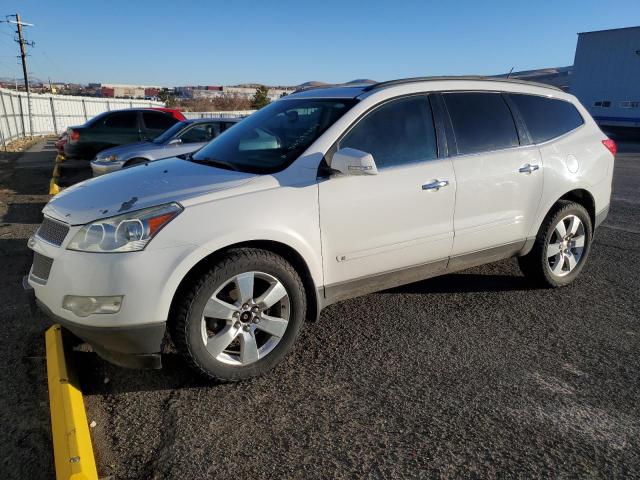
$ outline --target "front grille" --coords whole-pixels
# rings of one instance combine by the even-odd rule
[[[31,275],[42,281],[46,282],[48,280],[51,268],[53,263],[53,259],[42,255],[34,251],[34,258],[32,268]]]
[[[69,230],[69,225],[55,221],[45,217],[43,222],[36,233],[36,236],[47,242],[57,246],[60,246],[63,242]]]

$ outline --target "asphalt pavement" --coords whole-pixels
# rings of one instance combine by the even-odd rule
[[[326,309],[318,322],[306,324],[295,349],[280,366],[264,377],[236,384],[210,384],[191,373],[175,354],[166,354],[164,371],[131,371],[109,365],[91,353],[75,353],[90,423],[99,475],[108,478],[434,478],[471,477],[640,478],[640,153],[620,153],[616,162],[611,214],[598,231],[587,266],[575,284],[556,290],[538,289],[522,277],[513,259],[342,302]],[[22,155],[0,155],[0,253],[3,265],[0,294],[4,313],[0,329],[3,367],[0,374],[0,444],[4,449],[1,478],[49,478],[53,475],[43,340],[44,317],[30,318],[18,284],[32,261],[25,241],[37,226],[54,154],[43,145]],[[638,146],[621,144],[622,150],[640,152]]]

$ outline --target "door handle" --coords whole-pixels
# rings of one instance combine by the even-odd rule
[[[434,180],[436,181],[422,185],[422,190],[431,190],[438,191],[439,189],[444,187],[448,185],[450,183],[446,180]]]
[[[522,173],[526,173],[530,174],[534,171],[538,170],[539,169],[539,165],[535,165],[527,164],[520,168],[519,167],[519,172]]]

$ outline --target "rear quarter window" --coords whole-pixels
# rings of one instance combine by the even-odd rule
[[[573,130],[583,124],[584,120],[573,104],[567,101],[542,97],[540,96],[521,94],[509,94],[513,102],[520,113],[528,129],[534,143],[539,143],[553,139]]]
[[[497,150],[519,146],[519,140],[515,124],[510,109],[500,93],[486,92],[462,92],[460,93],[447,93],[443,94],[454,132],[458,154],[469,154]]]

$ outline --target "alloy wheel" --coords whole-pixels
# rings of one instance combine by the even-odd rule
[[[548,244],[547,249],[547,256],[549,267],[552,273],[559,277],[566,276],[574,270],[580,261],[584,252],[586,237],[585,227],[582,221],[575,215],[568,215],[559,221],[555,227]]]
[[[257,271],[252,271],[239,274],[225,281],[213,294],[204,307],[201,325],[202,339],[207,350],[217,361],[232,365],[243,366],[256,362],[270,353],[284,336],[289,322],[290,306],[288,293],[282,282],[272,275]]]

